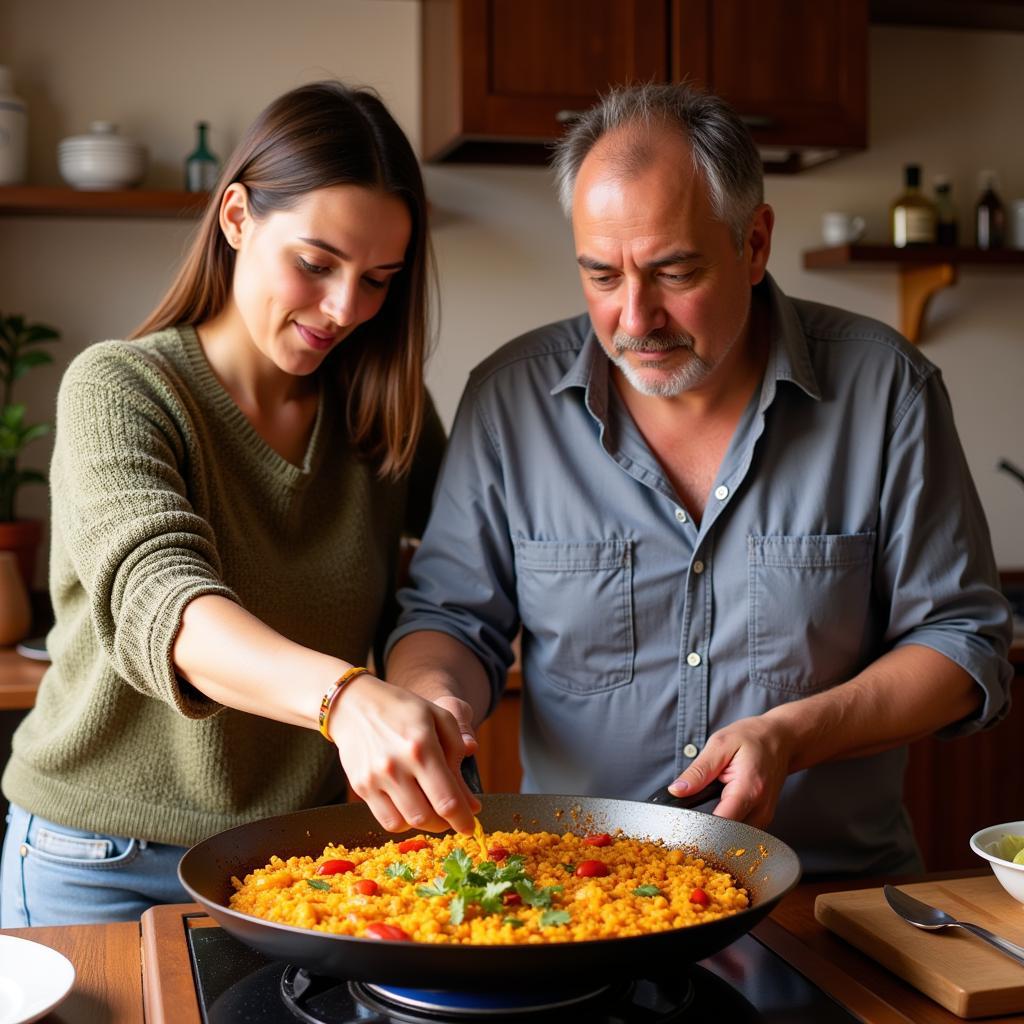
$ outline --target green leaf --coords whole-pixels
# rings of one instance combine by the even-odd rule
[[[654,885],[643,885],[633,889],[633,894],[640,897],[652,897],[661,895],[661,891],[659,887]]]
[[[3,408],[1,418],[4,425],[16,428],[20,427],[23,421],[26,409],[25,404],[11,404]]]
[[[315,879],[306,879],[308,885],[315,889],[323,891],[331,891],[331,887],[329,883],[323,880]]]
[[[515,929],[523,927],[525,923],[522,920],[515,917],[508,916],[502,919],[502,925],[508,925]]]
[[[13,363],[13,379],[19,379],[32,368],[37,366],[51,364],[54,358],[47,352],[43,351],[31,351],[18,356]]]
[[[412,868],[406,864],[399,861],[388,866],[385,870],[386,875],[393,878],[398,878],[408,882],[414,881],[416,876]]]
[[[465,899],[460,895],[454,895],[450,904],[450,915],[449,919],[451,924],[456,925],[461,924],[464,918],[465,910]]]
[[[416,888],[416,894],[421,897],[430,898],[447,895],[447,891],[444,887],[443,883],[443,879],[437,879],[435,882],[428,885],[422,885]]]
[[[562,926],[570,922],[571,918],[569,912],[565,910],[547,910],[540,916],[540,923],[541,927]]]
[[[573,874],[575,870],[576,865],[571,863],[563,863],[562,866],[568,874]]]
[[[526,905],[542,909],[550,907],[555,894],[562,891],[564,887],[560,885],[545,887],[538,890],[531,880],[515,884],[515,889]]]
[[[50,433],[51,428],[50,424],[43,423],[30,426],[25,429],[20,437],[23,445],[27,444]]]
[[[43,324],[35,324],[29,326],[22,339],[22,344],[26,345],[49,341],[59,340],[61,336],[59,332],[53,328]]]

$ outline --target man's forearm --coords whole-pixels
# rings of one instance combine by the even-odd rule
[[[491,691],[485,671],[476,655],[462,643],[445,633],[434,631],[420,631],[403,636],[391,650],[387,660],[387,681],[431,701],[441,696],[452,695],[468,703],[474,710],[474,728],[482,722],[490,705]]]
[[[764,714],[792,736],[790,773],[828,761],[868,755],[912,742],[975,712],[983,696],[971,675],[934,649],[910,644],[887,653],[847,683],[808,698],[779,706]]]

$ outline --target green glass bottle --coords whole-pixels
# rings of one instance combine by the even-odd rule
[[[198,134],[196,148],[185,160],[185,186],[187,191],[192,192],[211,191],[215,185],[219,172],[219,161],[208,147],[206,137],[209,123],[201,121],[196,124]]]

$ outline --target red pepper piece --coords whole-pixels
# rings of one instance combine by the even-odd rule
[[[598,860],[586,860],[579,863],[575,870],[576,877],[603,877],[609,875],[609,868],[605,862]]]
[[[597,847],[605,847],[611,845],[613,841],[609,834],[604,833],[600,834],[596,834],[584,837],[584,843]]]
[[[498,862],[507,858],[510,852],[505,848],[498,846],[488,849],[488,855],[493,862]]]
[[[355,883],[354,887],[357,892],[366,896],[372,896],[378,893],[378,886],[375,881],[368,879],[360,879]]]
[[[316,875],[330,875],[344,873],[348,873],[354,871],[356,866],[353,862],[341,859],[324,861],[316,871]]]
[[[522,904],[522,897],[516,892],[512,891],[508,891],[503,894],[502,901],[505,907],[513,906],[517,906]]]
[[[401,927],[394,925],[381,922],[374,922],[367,926],[365,932],[366,936],[372,938],[387,941],[412,941],[410,936]]]
[[[422,850],[426,848],[428,844],[426,840],[419,838],[403,840],[398,846],[398,851],[403,854]]]
[[[699,888],[695,888],[690,894],[689,901],[692,903],[702,907],[706,907],[710,905],[711,901],[705,891]]]

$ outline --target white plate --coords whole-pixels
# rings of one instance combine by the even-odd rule
[[[42,944],[17,937],[0,935],[0,1024],[28,1024],[39,1019],[61,1002],[71,990],[75,979],[75,969],[69,960],[58,952]]]

